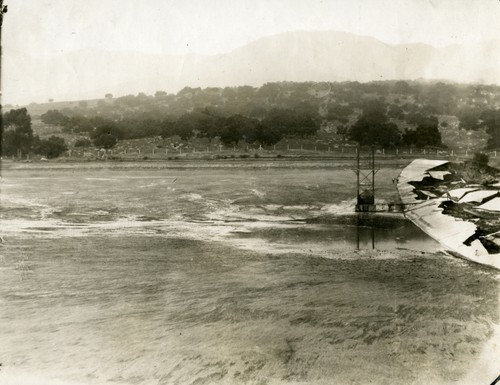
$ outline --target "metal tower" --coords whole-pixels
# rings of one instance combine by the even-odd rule
[[[362,153],[363,151],[362,147],[357,147],[357,167],[354,171],[357,176],[357,195],[356,212],[366,212],[375,211],[375,176],[378,171],[375,167],[375,148],[371,147],[369,151]]]

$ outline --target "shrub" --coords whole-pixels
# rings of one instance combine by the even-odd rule
[[[88,138],[80,138],[79,140],[78,138],[74,144],[74,147],[87,147],[91,146],[92,143],[91,142]]]
[[[472,162],[476,165],[479,166],[487,166],[489,162],[489,156],[486,154],[479,152],[475,152],[477,153],[474,153]]]
[[[113,148],[116,144],[118,139],[114,136],[110,134],[104,134],[95,138],[93,141],[94,146],[102,148],[107,149]]]

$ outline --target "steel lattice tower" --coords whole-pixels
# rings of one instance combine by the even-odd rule
[[[373,211],[373,206],[375,203],[375,176],[378,171],[375,167],[375,148],[371,147],[369,151],[363,152],[362,147],[357,147],[357,166],[355,170],[353,170],[357,176],[357,196],[356,211],[358,212]]]

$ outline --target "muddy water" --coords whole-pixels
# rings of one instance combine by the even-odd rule
[[[0,252],[0,384],[333,384],[403,384],[490,383],[496,376],[496,329],[498,325],[498,275],[491,270],[439,253],[439,245],[399,216],[356,216],[352,211],[351,170],[306,170],[125,170],[4,170],[1,186],[1,234],[5,240]],[[380,187],[381,199],[392,199],[391,185]],[[379,173],[390,180],[399,170],[384,169]]]
[[[291,224],[284,226],[257,226],[235,234],[240,237],[247,239],[263,239],[275,246],[279,245],[283,247],[287,245],[294,248],[308,245],[312,248],[320,249],[324,251],[336,251],[365,249],[384,250],[412,250],[424,252],[434,252],[440,248],[439,244],[424,233],[401,215],[389,214],[367,214],[346,213],[342,214],[323,216],[307,219],[305,225]]]

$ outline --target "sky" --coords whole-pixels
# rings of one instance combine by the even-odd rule
[[[228,52],[261,37],[297,30],[336,30],[374,37],[386,43],[397,43],[420,42],[438,46],[460,43],[474,43],[500,37],[500,0],[218,0],[4,0],[9,7],[4,19],[2,34],[3,55],[9,55],[13,52],[31,57],[47,59],[59,55],[81,50],[136,51],[155,54],[214,54]],[[8,74],[2,73],[3,84],[8,83]]]
[[[19,50],[31,56],[44,56],[84,49],[127,50],[165,54],[180,54],[193,53],[210,54],[227,52],[260,37],[294,30],[337,30],[375,37],[387,43],[421,42],[439,46],[464,42],[474,42],[500,37],[500,0],[494,0],[267,0],[25,0],[5,0],[10,9],[5,16],[3,33],[3,44],[6,49]]]

